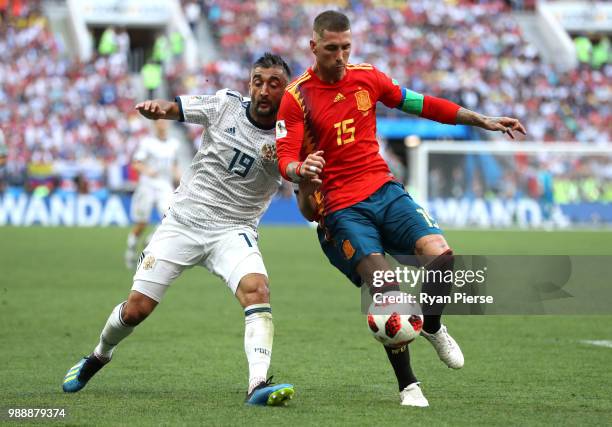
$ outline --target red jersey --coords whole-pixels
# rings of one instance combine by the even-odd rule
[[[320,189],[324,198],[324,210],[326,215],[365,200],[385,183],[394,179],[386,163],[379,153],[379,147],[376,137],[376,102],[381,102],[391,108],[399,107],[403,99],[401,87],[385,74],[368,64],[349,65],[342,80],[333,84],[321,81],[310,68],[288,86],[281,103],[277,118],[277,150],[281,172],[285,176],[286,165],[294,161],[302,161],[310,152],[323,149],[326,164],[321,175],[323,183]]]

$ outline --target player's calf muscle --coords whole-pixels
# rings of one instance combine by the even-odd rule
[[[137,325],[147,318],[157,305],[158,303],[154,300],[138,292],[132,291],[129,296],[128,300],[123,309],[122,314],[122,320],[126,325],[135,326]]]
[[[236,297],[242,306],[246,307],[253,304],[269,303],[269,290],[267,277],[261,274],[249,274],[242,278],[236,292]]]

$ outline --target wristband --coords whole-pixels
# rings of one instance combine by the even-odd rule
[[[303,165],[303,162],[299,162],[297,166],[296,165],[295,174],[299,177],[303,177],[302,172],[301,174],[301,169]]]

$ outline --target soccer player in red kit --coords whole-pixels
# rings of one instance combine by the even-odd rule
[[[380,154],[376,136],[376,103],[381,102],[389,107],[442,123],[471,125],[508,134],[512,138],[515,131],[525,134],[525,129],[517,119],[504,117],[488,117],[461,107],[447,100],[419,94],[403,87],[370,64],[348,64],[351,48],[350,22],[343,13],[327,10],[315,18],[310,46],[315,58],[314,65],[287,86],[278,114],[276,126],[277,149],[281,174],[291,181],[320,185],[318,190],[322,196],[322,223],[329,241],[333,242],[338,255],[344,258],[338,262],[330,261],[352,280],[357,276],[371,288],[374,271],[390,270],[385,253],[413,254],[423,259],[424,266],[445,272],[454,268],[452,252],[434,219],[410,197],[395,179]],[[424,322],[422,335],[433,345],[441,360],[450,368],[460,369],[465,359],[458,345],[441,322],[441,307],[423,307]],[[408,347],[398,349],[385,348],[398,380],[401,404],[408,406],[429,406],[411,369]],[[423,293],[450,292],[450,284],[433,282],[423,284]],[[398,283],[387,283],[388,287],[396,289]]]

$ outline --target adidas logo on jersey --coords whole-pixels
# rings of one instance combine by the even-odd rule
[[[341,93],[338,93],[334,99],[333,102],[336,103],[342,101],[346,99]]]
[[[231,128],[227,128],[223,131],[227,133],[228,133],[233,136],[237,133],[236,132],[235,127],[229,127]]]

